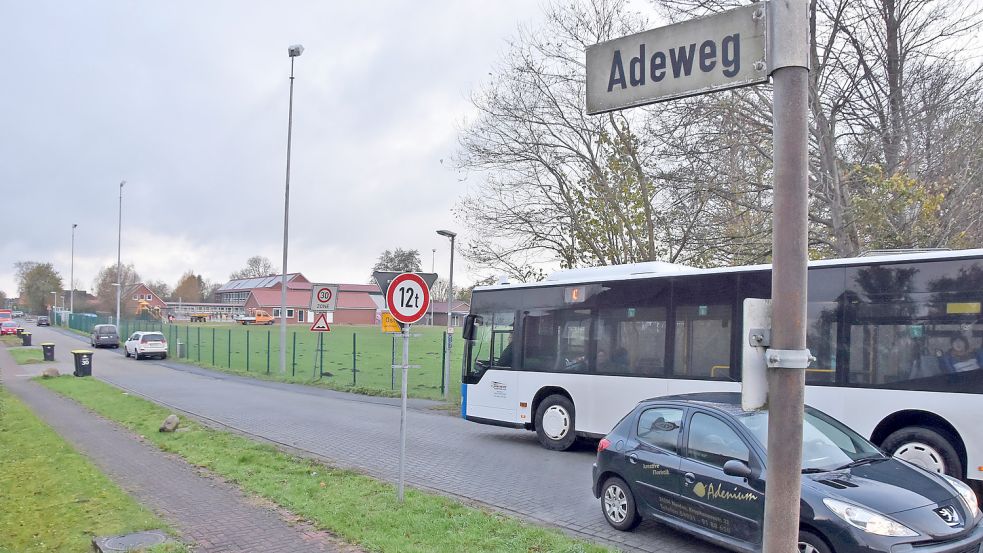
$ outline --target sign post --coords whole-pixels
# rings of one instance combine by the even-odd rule
[[[327,314],[333,312],[337,304],[338,294],[338,284],[315,283],[312,284],[310,308],[316,314],[309,331],[318,332],[317,353],[318,357],[314,360],[317,368],[318,379],[326,376],[323,365],[324,351],[324,333],[331,330],[329,324]]]
[[[709,16],[591,45],[586,52],[586,102],[589,115],[765,82],[773,81],[774,207],[771,335],[756,333],[754,347],[767,347],[768,467],[763,546],[764,553],[784,553],[797,550],[801,483],[801,447],[787,447],[802,442],[805,370],[811,361],[806,344],[806,317],[808,190],[808,120],[809,16],[807,0],[771,0],[752,4]],[[762,403],[760,396],[748,403]]]
[[[380,289],[384,291],[387,307],[392,318],[402,325],[402,335],[403,341],[401,370],[402,370],[399,465],[397,487],[397,500],[402,504],[404,495],[405,456],[406,450],[406,425],[408,384],[409,354],[410,325],[420,320],[427,312],[431,301],[429,288],[436,279],[436,274],[376,272],[374,276]]]

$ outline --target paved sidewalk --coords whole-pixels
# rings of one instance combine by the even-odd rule
[[[77,404],[29,380],[29,375],[40,373],[41,365],[18,366],[6,350],[0,346],[0,375],[6,387],[28,405],[36,414],[126,491],[170,523],[180,532],[184,541],[193,542],[195,552],[252,552],[261,553],[354,552],[359,550],[273,507],[260,499],[246,496],[234,486],[202,474],[178,456],[165,453],[114,423],[96,415]]]

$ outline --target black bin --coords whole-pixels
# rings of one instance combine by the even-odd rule
[[[18,327],[16,330],[17,336],[19,337],[23,335],[25,331],[26,330],[22,327]]]
[[[41,345],[43,352],[43,361],[55,361],[55,344],[49,342],[47,343],[42,343]]]
[[[91,376],[92,366],[92,351],[86,350],[73,350],[72,352],[74,359],[74,370],[73,375],[77,377],[82,377]]]
[[[25,332],[21,334],[22,344],[22,346],[29,346],[33,345],[31,340],[32,334],[28,332]]]

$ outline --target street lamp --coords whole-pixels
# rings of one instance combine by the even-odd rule
[[[51,311],[51,318],[52,320],[56,319],[57,305],[57,298],[58,292],[56,291],[49,292],[54,295],[53,301],[53,305]]]
[[[79,224],[72,223],[71,260],[70,285],[70,308],[69,310],[70,314],[74,314],[74,250],[75,230]]]
[[[118,251],[117,268],[116,297],[116,314],[115,323],[118,327],[120,323],[120,311],[122,279],[121,268],[121,225],[122,203],[122,191],[126,181],[124,180],[119,183],[119,202],[118,225]]]
[[[444,372],[444,382],[443,397],[445,401],[449,398],[451,351],[453,341],[452,336],[452,320],[451,316],[452,312],[453,288],[453,274],[454,248],[456,233],[448,230],[438,230],[436,234],[449,238],[451,247],[450,252],[450,262],[448,290],[447,297],[447,321],[446,348]]]
[[[286,159],[285,193],[284,212],[281,293],[280,328],[280,346],[279,351],[280,369],[281,375],[286,373],[286,318],[287,308],[286,304],[288,243],[289,215],[289,197],[290,167],[292,136],[292,115],[294,80],[294,58],[298,57],[303,53],[304,47],[298,44],[287,47],[291,63],[288,112],[288,129]]]
[[[430,323],[429,321],[430,326],[434,326],[434,303],[435,302],[431,301],[430,306]],[[435,258],[436,248],[432,248],[432,258],[431,273],[435,273]]]

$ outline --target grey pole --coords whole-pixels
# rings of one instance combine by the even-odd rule
[[[407,397],[408,389],[407,382],[408,378],[409,358],[409,331],[410,325],[404,325],[402,333],[403,341],[402,368],[401,401],[400,436],[399,471],[397,486],[397,498],[399,503],[403,503],[404,491],[404,482],[406,438]]]
[[[288,46],[288,53],[291,63],[290,82],[289,87],[288,128],[286,162],[285,192],[284,211],[283,244],[281,287],[280,336],[279,358],[281,375],[286,373],[286,316],[287,310],[286,301],[287,283],[286,285],[287,273],[288,243],[289,216],[290,165],[292,138],[292,114],[294,79],[294,58],[302,54],[304,48],[299,45]]]
[[[773,79],[774,206],[773,213],[772,338],[770,347],[780,353],[776,368],[768,368],[768,466],[763,548],[764,553],[785,553],[796,550],[799,526],[805,370],[790,362],[782,363],[781,357],[793,351],[806,352],[808,209],[808,67],[808,14],[806,0],[777,0],[772,3],[772,28],[776,37]]]
[[[119,187],[119,203],[118,226],[118,255],[117,259],[116,314],[115,323],[118,327],[120,323],[120,311],[122,282],[121,275],[121,234],[122,200],[122,191],[126,182],[125,180],[120,182]]]
[[[434,302],[431,298],[430,309],[430,320],[429,325],[432,326],[434,325]],[[435,258],[436,248],[432,248],[432,258],[431,273],[435,273]]]
[[[75,229],[77,228],[78,224],[73,223],[72,228],[71,255],[70,287],[70,307],[69,311],[70,315],[74,313],[74,249]]]
[[[444,366],[444,377],[443,398],[446,402],[449,398],[450,377],[451,351],[453,342],[452,333],[452,312],[453,290],[453,275],[454,249],[456,233],[446,230],[438,230],[437,234],[450,238],[451,245],[450,252],[450,257],[449,280],[447,298],[447,324]]]

